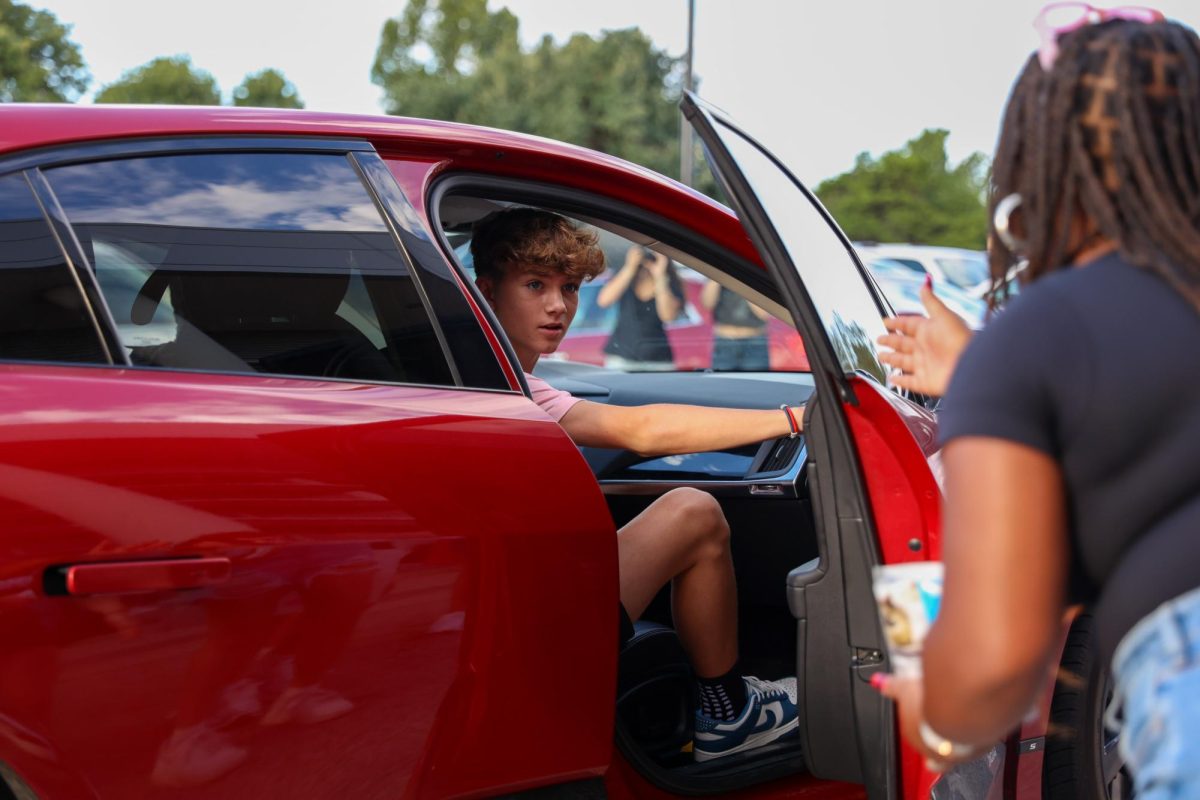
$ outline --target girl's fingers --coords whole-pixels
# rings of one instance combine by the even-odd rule
[[[915,356],[908,354],[892,352],[894,353],[881,353],[878,358],[883,364],[894,367],[905,373],[911,374],[915,371],[916,361]]]
[[[915,349],[915,343],[912,337],[893,334],[889,334],[878,337],[877,343],[896,352],[907,353],[912,353]]]
[[[883,320],[885,327],[890,331],[909,336],[914,336],[924,322],[926,318],[916,315],[905,315],[894,317],[888,317]]]

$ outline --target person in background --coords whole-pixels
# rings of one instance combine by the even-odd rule
[[[580,229],[563,216],[532,208],[514,208],[488,216],[474,225],[471,247],[477,285],[503,327],[521,365],[533,400],[580,446],[626,449],[641,454],[678,454],[719,450],[800,433],[803,408],[737,409],[675,404],[620,406],[578,399],[531,374],[540,356],[556,351],[577,312],[579,285],[603,271],[604,258],[595,233]],[[617,543],[623,640],[663,586],[671,584],[673,622],[697,677],[699,702],[695,717],[694,755],[699,762],[763,746],[795,731],[798,726],[796,677],[771,682],[743,675],[738,667],[737,594],[729,541],[729,525],[718,502],[709,493],[681,487],[663,494],[617,532]],[[626,263],[626,284],[641,258],[640,248],[632,248]],[[553,491],[552,477],[529,476],[541,491]],[[665,258],[655,263],[665,270]]]
[[[606,366],[614,369],[670,371],[674,368],[673,353],[663,325],[678,318],[683,308],[684,294],[679,276],[665,255],[634,245],[628,249],[624,263],[599,290],[596,303],[604,309],[619,302],[617,323],[604,348]]]
[[[768,343],[766,333],[768,314],[739,295],[710,280],[703,288],[700,300],[702,306],[712,312],[714,339],[712,358],[712,369],[718,371],[766,371],[770,369]]]
[[[898,701],[903,733],[937,767],[968,758],[1015,728],[1045,684],[1062,639],[1063,609],[1074,600],[1092,604],[1101,658],[1111,659],[1115,685],[1114,711],[1124,716],[1120,747],[1140,799],[1200,797],[1200,411],[1200,384],[1193,355],[1200,347],[1200,41],[1194,31],[1146,8],[1096,9],[1084,4],[1047,5],[1036,22],[1043,44],[1025,66],[1009,99],[992,171],[990,271],[997,286],[1017,260],[1028,259],[1020,294],[967,344],[956,366],[944,358],[960,346],[934,335],[938,321],[892,326],[893,362],[935,389],[951,373],[939,416],[944,480],[944,594],[940,614],[925,643],[923,679],[883,679],[883,692]]]

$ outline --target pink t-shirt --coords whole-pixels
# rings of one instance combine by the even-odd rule
[[[535,403],[556,421],[560,421],[571,408],[581,400],[564,391],[556,389],[545,381],[529,373],[525,373],[525,377]]]

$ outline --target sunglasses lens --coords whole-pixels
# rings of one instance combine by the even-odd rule
[[[1052,31],[1064,31],[1071,30],[1086,23],[1092,10],[1091,6],[1085,3],[1056,3],[1047,6],[1042,10],[1041,19],[1046,28]]]

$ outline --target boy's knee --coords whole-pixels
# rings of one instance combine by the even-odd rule
[[[669,493],[672,503],[672,512],[687,520],[687,528],[697,538],[697,544],[706,544],[714,546],[723,551],[727,549],[729,537],[729,526],[718,501],[709,493],[690,488],[678,488]]]

